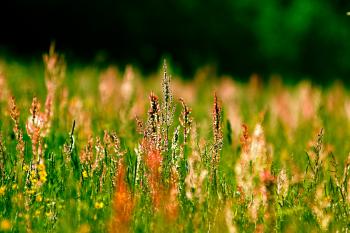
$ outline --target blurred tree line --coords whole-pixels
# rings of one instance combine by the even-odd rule
[[[209,63],[215,65],[220,73],[227,73],[245,77],[253,72],[264,74],[279,73],[288,76],[308,77],[325,82],[334,78],[346,79],[350,74],[350,18],[345,13],[350,10],[350,0],[252,0],[171,0],[167,1],[153,0],[146,1],[124,0],[115,1],[109,0],[89,1],[47,0],[12,0],[2,4],[0,18],[0,45],[18,54],[30,54],[34,52],[46,50],[50,41],[54,39],[61,48],[83,60],[91,58],[100,53],[99,58],[123,64],[130,62],[137,64],[145,71],[151,71],[158,67],[163,56],[170,56],[172,61],[182,74],[189,76],[199,67]]]

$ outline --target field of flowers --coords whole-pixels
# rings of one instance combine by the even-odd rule
[[[52,46],[49,53],[43,56],[44,65],[18,63],[14,61],[0,60],[0,232],[256,232],[347,232],[350,227],[350,113],[350,93],[340,82],[324,88],[306,81],[285,85],[280,77],[274,76],[266,83],[257,75],[252,75],[247,83],[237,82],[233,77],[217,77],[210,67],[201,68],[189,82],[170,74],[172,69],[165,62],[159,73],[145,77],[131,66],[121,70],[113,66],[103,69],[92,67],[67,67],[63,57],[55,52]]]

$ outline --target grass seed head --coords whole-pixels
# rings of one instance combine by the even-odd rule
[[[175,109],[173,105],[173,97],[171,88],[170,84],[171,80],[169,73],[168,75],[168,70],[167,65],[165,59],[164,61],[163,68],[162,89],[163,94],[162,113],[162,121],[163,141],[164,146],[163,144],[165,150],[168,150],[169,138],[169,129],[173,121],[173,117]]]
[[[186,144],[188,140],[189,135],[191,130],[192,119],[190,115],[191,114],[191,110],[186,104],[182,98],[180,98],[180,102],[181,102],[183,108],[181,114],[180,118],[179,119],[181,125],[183,129],[184,135],[184,144]]]
[[[147,128],[146,137],[150,146],[158,150],[161,149],[161,139],[162,141],[161,132],[161,125],[160,112],[160,108],[158,100],[158,97],[152,93],[151,93],[149,99],[150,97],[150,108],[148,112],[148,117]]]

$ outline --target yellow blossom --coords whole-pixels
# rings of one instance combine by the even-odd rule
[[[0,224],[0,230],[5,231],[9,231],[11,228],[11,224],[9,220],[5,219],[1,221]]]
[[[104,207],[104,203],[102,202],[95,202],[95,208],[98,209],[102,209]]]
[[[41,195],[40,194],[36,196],[36,200],[37,202],[41,202],[43,199]]]
[[[16,190],[18,188],[17,184],[13,184],[12,187],[13,190]]]
[[[38,181],[36,178],[32,178],[31,181],[31,182],[34,186]]]
[[[39,177],[41,178],[39,178],[42,183],[45,183],[47,179],[47,174],[45,170],[41,171],[39,171]]]
[[[83,178],[88,178],[88,174],[87,171],[84,170],[82,173]]]
[[[30,195],[31,195],[35,193],[36,192],[32,189],[30,189],[25,192]]]
[[[3,196],[4,195],[6,190],[6,186],[4,185],[0,187],[0,196]]]
[[[29,166],[28,165],[24,165],[23,167],[23,171],[25,171],[25,172],[29,171]]]
[[[36,177],[36,173],[33,169],[30,173],[30,178],[32,179]]]
[[[38,166],[38,170],[41,171],[45,170],[45,165],[42,163],[41,162]]]

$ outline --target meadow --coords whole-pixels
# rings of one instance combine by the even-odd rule
[[[247,82],[239,82],[233,77],[216,75],[211,67],[200,68],[189,82],[171,74],[171,66],[165,60],[158,73],[145,77],[132,66],[120,68],[112,66],[102,70],[93,66],[70,67],[53,47],[43,57],[43,65],[19,63],[15,61],[0,60],[0,232],[231,232],[347,232],[350,227],[350,140],[350,93],[339,81],[327,86],[320,86],[307,80],[287,85],[277,74],[266,81],[254,73]]]

